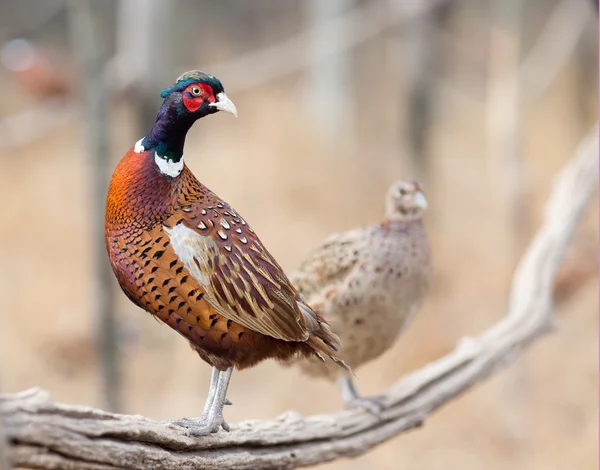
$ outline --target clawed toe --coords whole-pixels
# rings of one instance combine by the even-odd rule
[[[173,424],[178,426],[187,428],[199,424],[199,419],[197,418],[181,418],[177,419],[167,420],[165,422],[169,424]]]
[[[176,425],[186,429],[188,435],[198,437],[218,432],[221,427],[228,432],[230,431],[230,427],[224,419],[214,419],[192,418],[179,418],[181,419],[169,420],[166,422]]]
[[[224,405],[230,405],[233,403],[226,398],[227,389],[233,368],[221,371],[213,367],[209,391],[202,415],[198,418],[183,418],[167,421],[171,424],[174,424],[185,429],[188,436],[204,436],[212,433],[216,433],[222,428],[229,433],[231,427],[223,418],[223,409]]]

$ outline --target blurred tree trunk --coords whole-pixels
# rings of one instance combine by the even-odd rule
[[[350,130],[352,113],[352,105],[355,100],[351,98],[350,93],[352,57],[352,51],[339,53],[325,61],[317,61],[314,66],[309,69],[305,95],[308,111],[315,128],[326,145],[346,145],[353,147]],[[351,9],[354,5],[354,0],[306,0],[305,4],[306,12],[306,20],[308,27],[319,24],[336,17]],[[316,35],[307,45],[307,55],[317,55],[325,42],[353,34],[353,27],[335,32],[335,36],[329,35]]]
[[[598,115],[598,105],[597,94],[595,99],[592,91],[589,85],[593,83],[598,83],[598,29],[594,28],[593,34],[585,34],[584,37],[576,51],[576,63],[577,85],[574,90],[578,113],[579,122],[581,130],[589,128],[590,123],[597,119]],[[594,13],[598,13],[593,8],[589,8]],[[596,1],[596,9],[599,3]],[[593,31],[587,31],[587,33],[591,33]]]
[[[498,197],[498,210],[508,211],[506,218],[508,250],[511,254],[508,264],[512,266],[525,241],[528,231],[528,221],[526,181],[526,169],[523,159],[520,130],[522,126],[519,71],[521,52],[522,4],[521,0],[491,0],[490,7],[492,22],[488,68],[487,123],[488,153],[493,189]]]
[[[509,273],[517,260],[528,232],[528,211],[526,188],[526,170],[523,159],[521,132],[522,128],[519,69],[521,55],[523,2],[519,0],[490,0],[491,27],[490,32],[490,50],[488,60],[487,133],[490,176],[490,190],[493,196],[491,211],[498,214],[499,226],[506,228],[502,238],[506,243],[493,249],[505,254],[506,280],[510,279]],[[527,395],[530,387],[527,361],[522,361],[505,376],[501,394],[510,403],[509,410],[504,416],[505,429],[509,432],[508,441],[513,447],[512,452],[519,452],[525,448],[528,434],[527,415]]]
[[[2,411],[0,408],[0,470],[9,470],[13,467],[9,465],[8,450],[7,435],[4,427],[4,419],[2,415]]]
[[[174,62],[179,56],[176,52],[175,44],[177,36],[177,7],[180,2],[173,0],[119,0],[117,27],[117,50],[119,57],[119,75],[125,77],[125,82],[130,84],[127,96],[133,106],[138,126],[137,133],[140,138],[148,133],[154,123],[161,102],[158,90],[166,87],[176,79],[173,75]]]
[[[406,96],[402,98],[400,106],[406,107],[406,113],[404,136],[409,148],[412,170],[417,178],[427,182],[430,156],[428,142],[432,116],[431,117],[434,91],[433,63],[436,37],[435,11],[428,11],[407,24],[399,39],[404,45],[399,47],[405,57],[403,69],[406,75]]]
[[[88,171],[91,203],[91,217],[92,234],[90,243],[93,253],[93,279],[94,285],[92,303],[97,323],[103,399],[107,408],[114,411],[121,410],[121,381],[117,351],[114,280],[109,264],[104,243],[104,219],[105,201],[110,177],[109,160],[110,127],[109,122],[109,86],[106,75],[106,62],[111,56],[109,44],[109,33],[111,26],[108,9],[90,0],[71,0],[69,6],[71,37],[84,77],[84,98],[85,132],[84,147],[89,159]]]
[[[404,83],[398,98],[399,115],[404,117],[399,120],[398,139],[398,154],[402,155],[404,149],[408,148],[411,173],[422,182],[430,183],[431,159],[431,133],[435,111],[436,91],[435,83],[445,72],[445,57],[443,53],[443,44],[439,44],[440,36],[437,32],[441,29],[445,30],[456,8],[456,3],[447,2],[420,15],[408,23],[395,33],[395,57],[398,83]]]

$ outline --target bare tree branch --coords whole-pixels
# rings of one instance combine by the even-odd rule
[[[530,51],[519,67],[518,71],[525,93],[523,97],[532,103],[545,92],[572,56],[585,30],[586,25],[590,23],[590,9],[584,2],[564,0],[554,7],[544,27]],[[508,76],[506,80],[512,80]]]
[[[525,104],[535,102],[543,95],[568,63],[579,43],[581,38],[590,22],[589,7],[585,3],[580,1],[563,0],[553,7],[543,28],[537,38],[535,43],[528,52],[517,69],[506,73],[502,80],[508,83],[515,81],[520,82],[522,99]],[[455,100],[474,106],[480,105],[483,98],[470,82],[468,93],[444,80],[436,80],[436,87],[442,89],[445,94]],[[442,33],[447,41],[457,41],[458,39],[446,33]],[[482,75],[478,78],[482,84],[486,83],[486,77]],[[499,1],[494,7],[503,6]],[[467,54],[467,44],[463,46]]]
[[[311,66],[318,62],[357,46],[394,26],[414,20],[449,0],[433,0],[413,2],[401,2],[391,0],[392,10],[384,8],[376,3],[355,8],[340,16],[274,45],[259,49],[225,62],[209,64],[204,68],[220,76],[227,85],[228,93],[241,92]],[[521,65],[519,71],[524,87],[523,96],[529,103],[541,96],[567,62],[584,31],[587,20],[585,8],[578,2],[563,0],[553,11],[537,42]],[[0,149],[19,147],[38,140],[57,128],[72,122],[80,113],[75,103],[62,104],[59,108],[49,101],[13,116],[0,118]],[[130,89],[140,78],[131,72],[131,59],[128,54],[118,53],[107,62],[105,71],[108,82],[114,84],[113,93],[118,94]],[[437,80],[436,84],[443,92],[457,100],[475,105],[480,103],[480,99],[472,97],[446,82]],[[331,38],[318,54],[308,55],[304,54],[306,43],[317,35]],[[357,22],[362,26],[355,29],[357,35],[349,35],[343,39],[336,36],[337,31]],[[51,112],[52,119],[45,118]]]
[[[418,17],[448,0],[423,0],[407,2],[392,1],[392,10],[376,3],[356,7],[345,13],[276,44],[250,52],[229,61],[207,65],[205,69],[221,77],[227,85],[228,93],[242,91],[265,83],[303,69],[363,43],[389,28]],[[74,121],[81,113],[75,103],[66,103],[58,107],[49,101],[12,116],[0,117],[0,149],[19,147],[40,139],[57,128]],[[105,77],[107,83],[113,84],[113,93],[118,94],[130,89],[134,84],[147,81],[147,77],[139,75],[140,68],[131,66],[133,59],[129,53],[121,51],[106,62]],[[315,54],[305,55],[306,44],[318,37],[324,38],[326,46]],[[354,24],[360,24],[361,28],[354,28],[355,34],[340,37],[339,32],[350,29]],[[52,118],[48,118],[49,113],[52,113]]]
[[[508,311],[505,318],[477,337],[464,339],[453,352],[402,379],[383,396],[385,407],[380,418],[356,409],[304,418],[290,411],[274,421],[249,421],[233,425],[230,433],[222,432],[199,439],[188,437],[183,429],[137,416],[118,415],[82,406],[55,404],[46,391],[34,389],[0,398],[0,410],[6,423],[12,462],[16,465],[39,469],[107,470],[120,468],[137,469],[240,469],[295,468],[362,454],[381,442],[422,423],[429,414],[515,359],[522,349],[551,327],[551,298],[553,281],[575,229],[597,184],[598,164],[598,132],[595,128],[583,141],[572,160],[559,175],[547,207],[545,220],[515,272]]]
[[[206,65],[201,67],[220,77],[226,85],[228,94],[262,85],[276,79],[304,69],[355,47],[373,38],[392,27],[408,22],[447,2],[449,0],[390,0],[390,5],[380,2],[368,2],[324,22],[313,26],[300,33],[268,46],[241,55],[233,59]],[[115,77],[111,80],[119,90],[126,89],[141,78],[130,74],[127,58],[118,54],[111,59],[110,68]],[[319,40],[324,46],[310,54],[306,54],[306,45]],[[339,34],[345,31],[352,31],[352,34]],[[354,24],[361,27],[353,28]]]
[[[4,41],[10,38],[20,37],[34,35],[58,17],[63,11],[65,7],[65,0],[57,0],[55,1],[48,1],[36,4],[34,8],[21,4],[23,10],[27,9],[27,16],[21,17],[26,19],[26,24],[21,24],[21,21],[15,21],[20,15],[13,13],[16,17],[11,18],[12,21],[5,25],[0,32],[0,41]]]

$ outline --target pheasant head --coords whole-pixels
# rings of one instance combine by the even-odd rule
[[[237,110],[234,104],[227,96],[219,79],[209,74],[196,70],[192,70],[181,75],[175,83],[161,92],[161,96],[164,100],[157,116],[155,124],[149,134],[136,145],[136,152],[153,150],[158,158],[164,159],[162,167],[167,169],[171,166],[180,167],[183,154],[183,148],[186,134],[197,119],[222,111],[230,113],[237,117]]]
[[[418,182],[412,181],[399,180],[392,184],[387,193],[385,215],[386,219],[417,219],[421,217],[422,213],[427,207],[427,201],[423,192]]]
[[[223,86],[218,78],[198,70],[194,70],[183,73],[173,85],[161,91],[161,97],[165,99],[165,105],[176,110],[179,117],[193,121],[206,115],[222,111],[228,112],[237,117],[237,112],[236,108],[226,95]]]

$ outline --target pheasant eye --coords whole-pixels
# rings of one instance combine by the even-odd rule
[[[198,87],[193,87],[191,90],[192,95],[197,96],[199,96],[201,93],[201,89]]]

